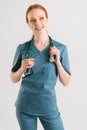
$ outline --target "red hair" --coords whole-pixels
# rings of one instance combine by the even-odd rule
[[[28,17],[27,17],[29,12],[34,9],[40,9],[44,11],[46,16],[46,18],[48,18],[48,14],[46,10],[42,5],[38,4],[34,4],[34,5],[29,6],[26,12],[26,21],[28,24]]]

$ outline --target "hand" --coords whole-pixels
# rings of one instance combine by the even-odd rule
[[[58,49],[54,46],[50,48],[50,56],[54,56],[55,60],[54,62],[57,64],[61,63],[60,62],[60,53]]]
[[[21,68],[23,71],[24,72],[27,70],[25,69],[32,68],[35,64],[34,60],[36,59],[30,58],[26,58],[28,59],[23,59],[21,64]]]

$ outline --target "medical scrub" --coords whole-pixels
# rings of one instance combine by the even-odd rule
[[[49,61],[50,55],[49,53],[50,49],[50,44],[44,49],[41,51],[39,50],[35,47],[33,39],[31,39],[31,40],[24,43],[18,45],[15,55],[12,68],[12,72],[15,72],[20,68],[22,59],[25,59],[25,54],[27,55],[26,57],[33,57],[35,60],[35,64],[32,68],[32,73],[26,76],[23,76],[22,79],[20,88],[17,100],[15,104],[16,106],[16,113],[17,117],[20,127],[21,130],[37,130],[37,117],[39,118],[45,130],[64,130],[62,121],[61,120],[60,114],[57,103],[55,91],[55,86],[57,81],[58,73],[55,63]],[[60,43],[53,40],[52,40],[54,45],[59,49],[60,53],[60,60],[62,65],[66,71],[70,74],[69,62],[68,58],[67,47],[63,44]],[[29,45],[27,50],[28,50],[26,54],[26,46]]]

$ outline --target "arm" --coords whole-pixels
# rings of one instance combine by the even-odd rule
[[[21,67],[15,72],[11,72],[10,77],[11,81],[14,83],[18,82],[18,80],[19,82],[23,74],[26,70],[27,69],[33,67],[35,63],[34,64],[34,59],[33,58],[30,58],[22,60]]]
[[[63,67],[60,61],[60,54],[58,49],[54,46],[52,48],[51,46],[50,53],[51,57],[53,54],[55,57],[55,63],[57,67],[57,70],[59,74],[59,79],[61,83],[65,86],[68,85],[68,84],[70,80],[71,76]]]
[[[15,72],[11,72],[10,74],[10,78],[13,83],[17,83],[16,82],[20,81],[21,77],[22,77],[23,73],[21,69],[22,68],[19,69]]]
[[[67,73],[69,72],[66,72],[62,65],[60,64],[62,63],[56,63],[57,68],[59,75],[59,79],[61,83],[65,86],[68,85],[69,81],[70,81],[71,75]]]

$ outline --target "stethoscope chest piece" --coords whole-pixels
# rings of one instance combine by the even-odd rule
[[[53,47],[54,45],[54,43],[50,36],[49,35],[50,41],[50,47]],[[50,56],[49,60],[50,62],[54,62],[55,60],[54,56]]]
[[[54,56],[51,56],[49,59],[50,62],[54,62],[55,60]]]

